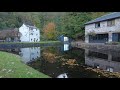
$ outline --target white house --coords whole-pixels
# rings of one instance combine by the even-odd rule
[[[19,28],[17,29],[18,28],[13,29],[9,29],[0,31],[0,41],[5,42],[39,42],[40,40],[40,31],[37,27],[24,24]]]
[[[102,43],[109,42],[113,41],[118,42],[120,41],[120,12],[113,12],[115,13],[111,13],[100,17],[86,23],[85,24],[85,42],[88,43]]]
[[[22,42],[39,42],[40,40],[40,31],[37,27],[24,24],[19,28],[19,32],[21,33],[20,40]]]

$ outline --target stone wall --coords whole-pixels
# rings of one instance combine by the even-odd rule
[[[107,23],[107,21],[104,21],[100,22],[100,27],[99,28],[95,28],[95,23],[91,24],[85,26],[85,42],[88,43],[89,43],[89,38],[88,33],[93,32],[95,32],[97,34],[103,34],[108,33],[109,35],[109,42],[112,41],[112,33],[119,32],[120,32],[120,18],[116,18],[118,19],[115,19],[115,26],[109,26],[108,28]]]
[[[113,51],[117,52],[115,51],[120,52],[120,45],[109,45],[101,44],[89,43],[77,42],[73,42],[70,44],[74,47],[80,48],[84,48],[93,50],[97,51],[97,50],[102,52],[106,51],[109,52],[107,51],[111,52],[115,52]]]

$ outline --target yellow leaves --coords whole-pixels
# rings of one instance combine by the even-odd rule
[[[65,62],[61,64],[63,65],[67,65],[74,66],[78,66],[78,65],[75,59],[69,59]]]
[[[48,52],[44,53],[43,52],[44,59],[48,61],[50,63],[52,63],[56,62],[56,55],[51,53],[46,53]]]
[[[43,30],[44,34],[45,37],[49,39],[53,39],[55,36],[56,31],[55,28],[56,28],[54,23],[50,22],[52,23],[49,23],[45,26]]]

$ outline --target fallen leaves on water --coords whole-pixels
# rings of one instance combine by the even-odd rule
[[[108,72],[108,71],[97,68],[93,68],[89,67],[87,68],[86,69],[86,70],[90,70],[102,75],[103,76],[107,77],[108,78],[120,78],[120,73],[118,72]],[[99,74],[99,76],[100,76],[100,75]]]
[[[68,59],[67,61],[62,63],[62,65],[67,65],[74,66],[78,66],[78,65],[75,59]]]
[[[49,63],[53,63],[56,62],[57,58],[56,60],[56,55],[51,53],[43,53],[44,59],[48,61]]]

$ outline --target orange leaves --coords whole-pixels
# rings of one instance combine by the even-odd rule
[[[49,63],[53,63],[56,62],[56,58],[55,54],[49,53],[45,52],[47,53],[43,53],[44,59],[48,61]]]
[[[63,65],[67,65],[74,66],[78,66],[78,65],[75,59],[69,59],[65,62],[61,64]]]
[[[43,30],[44,34],[44,36],[48,39],[54,39],[56,35],[56,29],[55,31],[56,27],[55,25],[52,21],[51,23],[49,23],[45,26]]]

